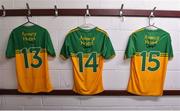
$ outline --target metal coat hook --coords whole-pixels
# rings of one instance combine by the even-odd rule
[[[55,16],[58,16],[59,15],[57,7],[57,5],[55,5],[54,8],[55,12]]]
[[[30,15],[31,17],[31,11],[28,3],[26,3],[27,10],[28,12],[26,16],[26,17],[28,21],[29,22],[30,22],[29,17]]]
[[[91,16],[89,10],[89,5],[86,5],[86,12],[84,17],[85,23],[86,25],[87,21],[87,19],[86,21],[87,17],[90,17]]]
[[[156,7],[154,7],[152,11],[150,13],[149,17],[154,17],[154,13],[156,9]]]
[[[122,4],[121,7],[119,14],[121,18],[122,21],[124,21],[123,10],[124,4]]]
[[[4,18],[6,15],[6,11],[4,7],[4,5],[2,5],[3,14],[2,15]]]
[[[89,5],[86,5],[86,12],[85,16],[91,16],[89,10]]]
[[[31,16],[31,11],[28,3],[26,3],[26,6],[28,11],[27,16]]]
[[[121,6],[120,13],[121,18],[123,15],[123,10],[124,4],[122,4]]]
[[[156,9],[156,8],[155,6],[151,12],[150,11],[149,20],[149,26],[154,25],[156,23],[151,24],[151,18],[155,17],[154,14],[154,13]]]

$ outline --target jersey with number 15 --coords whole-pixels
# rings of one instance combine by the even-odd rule
[[[47,30],[37,25],[33,25],[31,26],[20,26],[16,28],[12,31],[9,39],[7,48],[6,53],[6,57],[10,58],[15,57],[16,61],[16,68],[18,87],[18,91],[25,93],[49,92],[53,89],[52,88],[50,81],[48,69],[48,64],[47,55],[55,56],[55,52],[48,32]]]
[[[172,58],[173,57],[173,53],[172,49],[171,42],[170,34],[167,32],[163,30],[158,28],[154,30],[146,29],[147,28],[143,28],[133,33],[129,38],[129,39],[125,54],[127,58],[131,58],[131,74],[128,85],[128,92],[139,95],[158,96],[163,94],[163,88],[166,72],[168,60]]]
[[[77,27],[69,32],[66,37],[63,45],[61,51],[60,55],[65,59],[71,57],[72,62],[73,64],[74,80],[74,84],[73,91],[74,91],[80,94],[89,95],[95,94],[99,93],[103,91],[102,79],[102,75],[104,59],[108,59],[112,58],[115,54],[115,53],[109,38],[107,34],[104,30],[101,29],[96,27],[92,29],[86,30],[79,27]]]

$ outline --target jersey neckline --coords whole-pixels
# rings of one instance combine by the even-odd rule
[[[150,34],[151,36],[150,32],[151,33],[158,35],[158,32],[162,30],[160,28],[154,29],[156,30],[152,30],[145,28],[144,29],[144,30],[147,36],[148,35]],[[155,46],[151,48],[146,46],[145,45],[146,49],[147,50],[151,50],[156,48],[158,43],[159,43],[159,40],[157,44],[155,44]]]
[[[98,28],[96,27],[95,27],[91,29],[84,29],[80,27],[76,27],[80,30],[79,31],[86,33],[90,33],[93,32]]]
[[[161,30],[160,28],[155,29],[153,30],[145,28],[144,29],[145,31],[150,32],[157,32]]]
[[[36,27],[37,25],[35,23],[34,25],[28,26],[22,25],[22,27],[26,29],[30,29]]]

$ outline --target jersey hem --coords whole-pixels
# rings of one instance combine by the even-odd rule
[[[104,58],[108,60],[110,59],[113,59],[116,55],[114,53],[113,55],[107,58]]]
[[[128,90],[126,91],[128,92],[135,95],[142,96],[162,96],[163,94],[164,93],[160,94],[142,94]]]
[[[125,54],[124,59],[129,59],[133,56],[128,56],[126,55]]]
[[[169,57],[168,60],[172,60],[173,59],[173,55],[172,57]]]
[[[56,57],[56,56],[55,52],[54,54],[48,54],[52,57]]]
[[[64,56],[64,55],[60,54],[59,57],[64,60],[65,60],[69,59]]]
[[[45,90],[33,91],[23,91],[19,89],[18,88],[18,92],[23,93],[48,93],[52,91],[54,90],[52,89]]]
[[[14,58],[16,56],[12,55],[14,56],[10,56],[6,55],[6,58]]]
[[[100,93],[104,91],[104,89],[100,91],[94,92],[96,93],[89,94],[85,93],[81,93],[77,91],[74,89],[73,90],[74,92],[81,95],[95,95]]]

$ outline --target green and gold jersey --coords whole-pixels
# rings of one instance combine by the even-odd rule
[[[60,56],[65,59],[66,59],[70,57],[72,61],[73,65],[74,79],[74,84],[73,91],[80,94],[86,95],[90,95],[99,93],[103,91],[102,76],[103,67],[104,59],[109,59],[115,56],[115,52],[112,45],[110,40],[107,34],[104,30],[101,29],[96,27],[92,29],[88,30],[83,29],[79,27],[77,27],[69,32],[66,37],[60,53]]]
[[[144,28],[141,29],[133,33],[129,38],[128,44],[125,53],[126,58],[131,58],[131,67],[130,73],[131,73],[128,85],[128,92],[139,95],[155,96],[159,96],[163,94],[163,87],[167,68],[168,60],[169,59],[173,57],[173,50],[172,50],[170,34],[165,31],[161,29],[152,30]]]
[[[48,92],[52,91],[52,86],[50,82],[49,74],[48,69],[48,64],[47,55],[55,56],[55,52],[51,41],[50,36],[47,30],[37,25],[33,25],[31,26],[20,26],[14,29],[11,33],[6,51],[6,57],[10,58],[15,57],[16,61],[16,68],[18,87],[18,91],[25,93]]]

